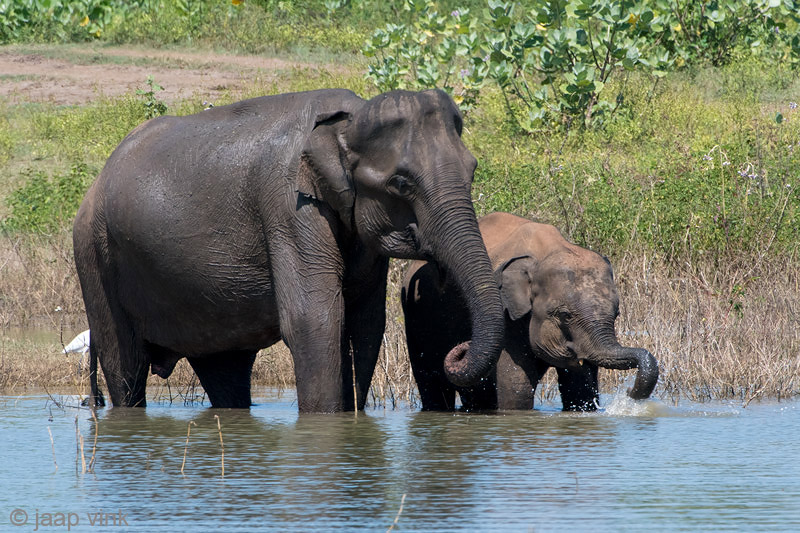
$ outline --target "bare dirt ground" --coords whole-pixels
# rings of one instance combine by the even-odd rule
[[[0,47],[0,99],[12,104],[28,102],[52,103],[58,105],[78,105],[87,103],[100,97],[112,97],[146,88],[146,81],[149,75],[164,89],[157,97],[169,103],[192,96],[212,102],[223,93],[237,93],[257,78],[266,79],[274,78],[277,73],[299,67],[309,67],[313,65],[267,57],[232,55],[211,53],[100,46],[88,44],[63,46]]]

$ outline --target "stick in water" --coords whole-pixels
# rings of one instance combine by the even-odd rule
[[[58,466],[57,464],[54,446],[54,441],[52,433],[50,428],[48,425],[47,429],[50,436],[52,453],[56,471],[58,470]]]
[[[406,493],[405,492],[402,496],[401,500],[400,507],[392,525],[391,525],[387,531],[387,533],[393,529],[398,522],[401,514],[403,510],[404,502],[404,501],[406,497]]]
[[[187,435],[184,454],[182,465],[180,471],[183,476],[184,474],[184,468],[185,466],[188,449],[190,434],[192,425],[196,425],[194,421],[190,421],[188,425],[187,431]]]
[[[94,472],[94,468],[96,457],[97,442],[98,438],[99,422],[96,415],[96,409],[91,409],[91,413],[94,421],[95,430],[94,437],[93,447],[88,469],[89,472]]]
[[[221,464],[222,468],[221,472],[221,476],[224,477],[224,444],[221,429],[220,420],[218,415],[214,415],[217,421],[218,427],[221,446]]]

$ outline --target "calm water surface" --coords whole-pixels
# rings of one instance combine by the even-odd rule
[[[251,411],[213,410],[203,406],[153,405],[144,410],[108,409],[99,411],[97,422],[70,397],[55,397],[68,406],[59,406],[45,395],[0,398],[0,531],[73,531],[386,531],[400,514],[393,531],[800,531],[800,402],[752,404],[745,408],[726,404],[669,406],[657,401],[636,405],[625,399],[604,397],[605,410],[592,414],[566,414],[549,405],[527,413],[485,414],[422,413],[413,409],[371,410],[357,415],[299,415],[292,397],[261,397]],[[93,470],[84,473],[83,461],[89,470],[97,431]],[[224,478],[222,450],[218,420],[224,444]]]

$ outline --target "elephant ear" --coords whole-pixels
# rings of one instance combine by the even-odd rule
[[[352,229],[352,222],[355,194],[347,160],[347,147],[342,133],[344,128],[350,122],[351,114],[345,111],[317,114],[313,129],[308,138],[301,154],[300,163],[296,179],[296,189],[300,196],[327,203],[338,213],[340,218],[348,229]]]
[[[610,260],[606,255],[602,254],[600,254],[603,259],[608,266],[611,272],[612,281],[615,277],[613,267]]]
[[[537,260],[530,256],[519,256],[511,259],[502,264],[495,274],[500,290],[501,298],[503,305],[512,321],[518,320],[530,312],[532,308],[531,283]]]

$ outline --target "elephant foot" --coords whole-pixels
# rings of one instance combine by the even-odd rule
[[[80,404],[82,407],[97,408],[101,407],[105,407],[106,404],[104,396],[101,391],[98,391],[97,394],[91,394],[82,400]]]

